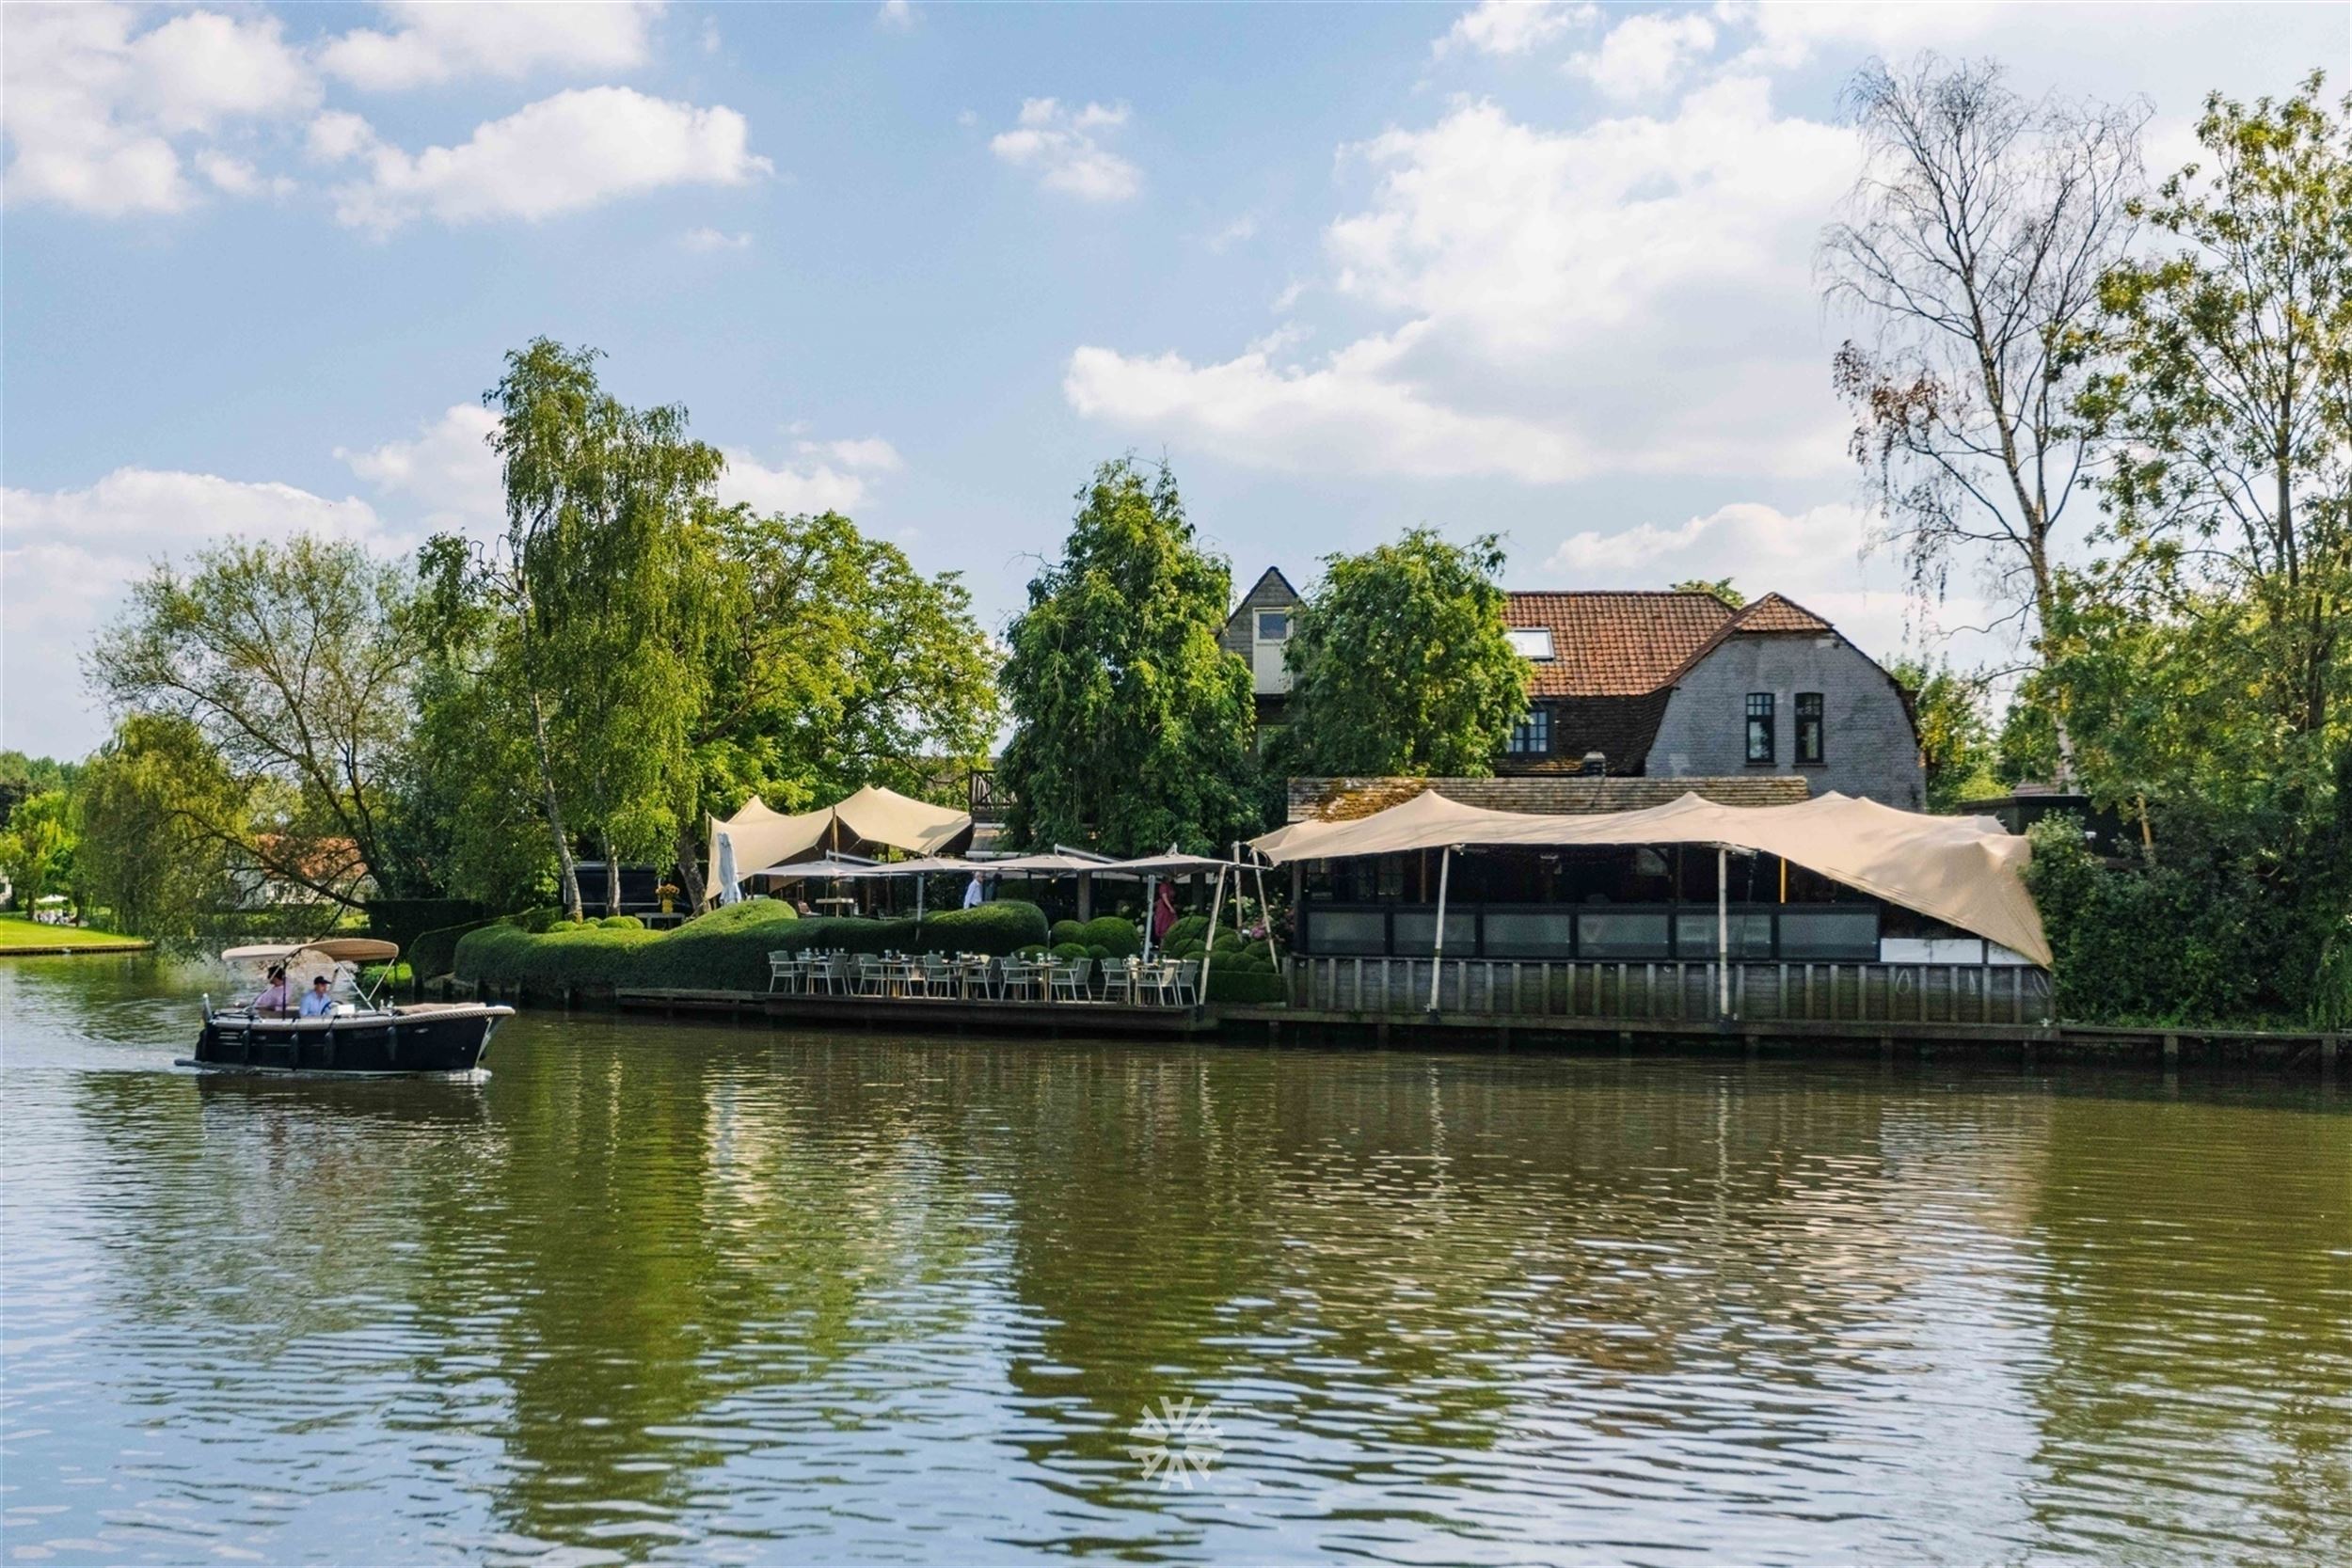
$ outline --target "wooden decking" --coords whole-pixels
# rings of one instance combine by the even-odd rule
[[[626,1010],[758,1017],[778,1024],[850,1025],[879,1030],[1013,1032],[1028,1034],[1187,1036],[1215,1029],[1216,1014],[1202,1008],[1124,1005],[1092,1001],[1031,1001],[622,988],[612,993],[614,1005]]]

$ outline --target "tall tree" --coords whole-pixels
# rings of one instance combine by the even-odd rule
[[[1089,843],[1113,853],[1141,853],[1177,843],[1197,850],[1221,846],[1251,826],[1253,704],[1248,668],[1217,642],[1232,594],[1230,568],[1198,544],[1171,473],[1164,467],[1151,474],[1125,458],[1103,465],[1077,497],[1078,508],[1061,557],[1030,581],[1026,610],[1011,623],[1001,685],[1018,726],[1003,755],[1000,776],[1016,795],[1006,826],[1016,844]]]
[[[1888,673],[1911,695],[1926,783],[1926,808],[1931,812],[1948,812],[1966,800],[1986,798],[2001,793],[1995,771],[1996,752],[1983,701],[1983,682],[1953,671],[1949,666],[1914,657],[1883,661]]]
[[[1456,546],[1425,528],[1361,554],[1327,556],[1323,579],[1299,609],[1284,657],[1293,677],[1284,752],[1301,771],[1315,774],[1485,775],[1526,708],[1528,662],[1508,644],[1502,591],[1496,580],[1506,556],[1493,534]]]
[[[410,610],[411,579],[403,568],[373,560],[357,545],[301,535],[279,545],[230,540],[199,552],[187,574],[163,564],[134,587],[125,615],[100,636],[87,663],[94,682],[119,715],[151,714],[185,720],[236,778],[267,790],[278,803],[268,816],[218,827],[255,868],[337,904],[356,906],[359,879],[372,874],[379,888],[399,892],[413,882],[415,868],[402,863],[386,837],[388,792],[408,729],[409,689],[420,651]]]
[[[1861,317],[1867,332],[1837,350],[1833,379],[1855,414],[1851,448],[1919,594],[1941,597],[1954,558],[1981,570],[2004,616],[2039,655],[2055,607],[2056,537],[2083,467],[2082,436],[2069,407],[2084,370],[2063,346],[2093,318],[2101,276],[2130,238],[2145,105],[2106,106],[2020,98],[1992,62],[1954,64],[1926,55],[1900,74],[1875,61],[1850,82],[1847,98],[1869,153],[1843,219],[1825,232],[1821,254],[1827,298]]]
[[[2104,582],[2148,612],[2199,630],[2209,657],[2243,664],[2260,708],[2293,736],[2323,740],[2339,720],[2352,644],[2352,97],[2330,118],[2317,72],[2283,103],[2264,97],[2252,108],[2212,95],[2197,131],[2209,161],[2176,173],[2141,210],[2155,230],[2186,246],[2117,263],[2103,277],[2100,316],[2087,347],[2102,368],[2082,391],[2077,406],[2109,463],[2099,477],[2116,556],[2100,562]]]
[[[571,833],[593,831],[604,844],[611,890],[621,857],[670,841],[675,825],[678,783],[689,773],[691,730],[706,680],[702,649],[710,629],[693,524],[724,464],[717,451],[686,436],[686,411],[674,405],[631,410],[601,388],[596,374],[596,352],[540,340],[508,356],[505,376],[484,398],[501,417],[489,441],[501,459],[508,524],[502,550],[473,562],[473,589],[498,609],[502,626],[496,647],[512,665],[500,689],[515,694],[532,745],[563,907],[574,918],[583,912]]]
[[[63,790],[52,790],[32,796],[16,806],[0,836],[0,872],[9,883],[11,899],[19,910],[32,911],[39,900],[68,880],[75,845],[69,800]]]
[[[737,507],[711,519],[712,567],[725,604],[709,651],[710,690],[692,736],[701,807],[731,813],[752,793],[785,811],[832,799],[872,782],[919,796],[957,782],[982,758],[995,724],[994,654],[971,611],[969,594],[954,574],[924,578],[895,545],[863,535],[849,518],[830,512],[811,516],[759,515]],[[679,864],[691,868],[700,833],[698,811],[680,819]]]
[[[74,795],[76,896],[85,909],[104,910],[111,928],[145,937],[179,950],[196,947],[232,899],[230,861],[247,837],[256,786],[240,779],[194,721],[174,715],[133,712],[119,721],[109,740],[89,761]]]

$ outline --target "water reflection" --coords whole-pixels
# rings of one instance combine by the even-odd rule
[[[870,1039],[532,1016],[501,1037],[485,1084],[262,1082],[177,1074],[185,979],[113,962],[0,969],[8,1076],[2,1540],[12,1558],[174,1560],[227,1553],[509,1560],[1379,1557],[1387,1560],[2013,1559],[2334,1560],[2344,1547],[2352,1414],[2352,1122],[2316,1091],[1859,1068]],[[1200,1491],[1156,1489],[1127,1451],[1145,1407],[1182,1397],[1215,1402],[1226,1456]]]

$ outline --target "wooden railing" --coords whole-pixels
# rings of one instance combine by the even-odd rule
[[[2049,972],[2022,964],[1735,961],[1730,966],[1732,1019],[1744,1021],[2039,1025],[2055,1019]],[[1714,1023],[1718,1011],[1718,968],[1712,961],[1499,960],[1444,959],[1437,1006],[1443,1012],[1571,1019]],[[1397,1016],[1423,1013],[1430,1004],[1431,959],[1299,956],[1289,959],[1292,1006],[1314,1010]]]

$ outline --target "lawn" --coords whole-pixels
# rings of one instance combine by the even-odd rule
[[[40,924],[19,914],[0,914],[0,954],[27,948],[49,952],[142,948],[149,945],[141,939],[83,927]]]

